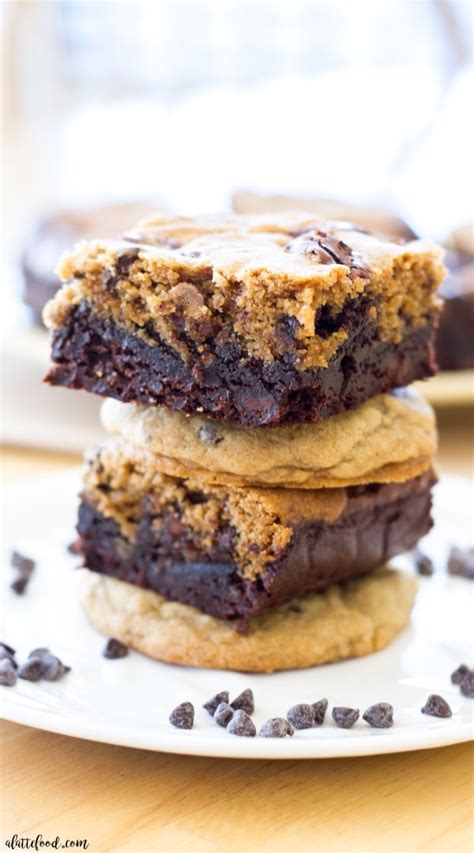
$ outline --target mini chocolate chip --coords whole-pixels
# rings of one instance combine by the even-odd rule
[[[424,553],[419,549],[419,548],[415,548],[412,553],[415,567],[419,575],[424,576],[432,576],[434,572],[434,566],[432,560]]]
[[[0,685],[5,686],[11,686],[15,685],[17,678],[14,665],[11,659],[5,658],[0,660]]]
[[[213,715],[214,719],[218,725],[225,728],[228,724],[232,718],[234,714],[233,710],[227,702],[223,701],[217,707]]]
[[[11,556],[11,565],[18,570],[23,573],[31,573],[34,569],[36,565],[35,561],[30,558],[26,557],[18,552],[14,551]]]
[[[439,695],[435,694],[431,694],[426,701],[425,705],[421,709],[422,713],[437,717],[444,718],[452,716],[451,708],[445,699]]]
[[[466,674],[465,674],[461,682],[460,687],[461,692],[465,697],[470,698],[474,698],[474,671],[470,671]]]
[[[221,691],[214,696],[206,702],[202,707],[207,710],[210,715],[213,716],[218,706],[222,703],[228,704],[229,700],[229,695],[228,691]]]
[[[48,681],[57,681],[63,678],[65,674],[70,671],[70,667],[64,665],[61,660],[51,653],[47,653],[41,657],[42,663],[42,670],[41,674],[44,679]]]
[[[129,649],[125,644],[118,640],[114,638],[110,638],[107,642],[103,650],[103,657],[110,659],[117,659],[122,658],[128,655]]]
[[[2,644],[0,644],[0,660],[8,660],[13,666],[16,670],[17,666],[16,662],[14,659],[14,652],[13,654]]]
[[[312,705],[314,712],[314,725],[318,726],[323,724],[327,710],[328,706],[328,701],[325,697]]]
[[[115,261],[117,273],[120,275],[125,276],[128,274],[132,265],[139,255],[139,248],[133,248],[123,252],[117,256]]]
[[[183,729],[190,729],[193,727],[194,719],[194,706],[189,702],[183,702],[172,711],[169,717],[169,722],[175,727]]]
[[[460,548],[455,546],[451,548],[448,558],[448,573],[455,576],[463,577],[469,579],[474,579],[474,548]]]
[[[18,595],[22,595],[24,592],[29,582],[30,578],[29,574],[23,574],[10,584],[10,588]]]
[[[43,664],[42,659],[37,656],[29,657],[26,662],[20,665],[17,673],[18,677],[28,681],[35,682],[39,681],[42,676]]]
[[[293,730],[287,720],[283,718],[272,718],[265,722],[262,726],[258,734],[263,737],[278,738],[282,738],[294,733]]]
[[[239,736],[252,737],[256,736],[256,729],[254,724],[249,715],[243,710],[237,710],[228,724],[225,730],[231,734]]]
[[[332,710],[332,717],[335,723],[341,728],[348,729],[352,727],[359,718],[359,710],[353,709],[346,707],[334,707]]]
[[[393,707],[391,704],[384,702],[380,702],[369,707],[363,714],[363,720],[367,722],[370,726],[377,728],[390,728],[393,724]]]
[[[231,707],[235,710],[241,709],[250,715],[254,713],[255,709],[254,698],[253,693],[251,689],[245,689],[230,703]]]
[[[461,683],[465,676],[469,674],[470,669],[466,664],[461,664],[451,675],[451,682],[454,684],[461,684]]]
[[[0,648],[7,652],[10,656],[14,657],[16,653],[16,652],[12,647],[5,643],[1,642],[0,643]]]
[[[198,434],[199,440],[205,443],[212,445],[216,445],[222,441],[224,437],[218,430],[215,424],[209,421],[202,425],[198,429]]]
[[[294,728],[299,730],[313,727],[315,722],[315,710],[313,705],[301,703],[291,707],[287,713],[287,718]]]

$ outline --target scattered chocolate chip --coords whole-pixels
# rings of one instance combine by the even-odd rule
[[[470,670],[467,674],[465,674],[461,682],[460,687],[461,692],[465,697],[470,698],[474,698],[474,671]]]
[[[253,714],[255,710],[254,698],[253,693],[251,689],[245,689],[230,703],[231,707],[235,710],[241,710],[245,711],[249,715]]]
[[[451,675],[451,682],[454,684],[461,684],[461,683],[465,676],[469,674],[470,669],[466,664],[461,664]]]
[[[175,727],[183,729],[190,729],[193,727],[194,719],[194,706],[189,702],[183,702],[172,711],[169,717],[169,722]]]
[[[314,725],[319,726],[323,724],[327,710],[328,706],[328,701],[325,697],[317,702],[312,704],[314,712]]]
[[[332,710],[332,717],[337,726],[346,729],[351,728],[359,718],[359,710],[353,709],[346,707],[334,707]]]
[[[293,729],[286,719],[282,718],[272,718],[263,724],[258,734],[263,737],[271,737],[282,738],[293,734]]]
[[[29,582],[30,578],[30,574],[22,574],[11,583],[10,588],[18,595],[22,595],[24,592]]]
[[[26,557],[18,552],[14,551],[11,556],[11,565],[18,570],[23,573],[30,574],[34,569],[36,565],[35,561],[33,559]]]
[[[419,575],[424,576],[432,576],[434,572],[434,566],[432,560],[424,553],[417,547],[413,550],[412,554],[415,567]]]
[[[369,707],[363,714],[363,720],[367,722],[370,726],[377,728],[390,728],[393,724],[393,707],[391,704],[384,702],[380,702]]]
[[[116,269],[118,274],[122,276],[126,276],[129,272],[132,265],[139,255],[139,248],[133,248],[125,251],[116,257]]]
[[[291,707],[287,713],[288,720],[294,728],[299,730],[313,727],[315,722],[315,710],[313,705],[306,704],[302,703]]]
[[[39,681],[42,676],[43,664],[42,659],[36,655],[32,657],[29,657],[27,661],[19,666],[17,674],[19,678],[33,682]]]
[[[231,734],[239,736],[252,737],[256,736],[256,728],[250,716],[243,710],[237,710],[228,724],[225,730]]]
[[[452,716],[451,708],[445,699],[439,695],[435,694],[431,694],[426,701],[425,705],[421,709],[422,713],[442,718],[446,718]]]
[[[1,642],[0,643],[0,649],[2,649],[6,652],[12,657],[14,657],[16,653],[16,652],[12,647],[5,643]]]
[[[129,650],[127,646],[120,641],[114,638],[110,638],[107,642],[103,650],[103,657],[110,659],[117,659],[122,658],[128,655]]]
[[[18,667],[14,658],[15,652],[5,645],[0,643],[0,660],[8,660],[12,664],[15,669]]]
[[[222,441],[224,437],[219,431],[216,425],[209,421],[202,425],[198,429],[198,434],[199,440],[205,443],[210,444],[214,446],[218,444]]]
[[[221,703],[229,704],[229,695],[228,691],[221,691],[214,696],[206,702],[203,706],[204,710],[205,708],[211,716],[214,716],[216,710]]]
[[[41,677],[48,681],[57,681],[70,671],[70,667],[64,665],[61,660],[51,653],[49,652],[41,656],[42,666]]]
[[[233,710],[227,702],[222,701],[217,707],[213,715],[214,719],[218,725],[225,728],[228,724],[232,718],[234,714]]]
[[[455,546],[451,548],[448,558],[448,573],[451,575],[463,577],[469,579],[474,579],[474,548],[460,548]]]
[[[11,659],[7,658],[0,659],[0,685],[5,686],[11,686],[15,685],[17,678],[14,665]]]

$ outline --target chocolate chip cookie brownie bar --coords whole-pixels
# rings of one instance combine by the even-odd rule
[[[385,242],[348,223],[316,222],[310,213],[285,213],[270,215],[153,219],[144,222],[123,240],[84,242],[62,260],[58,271],[65,284],[44,313],[52,332],[52,367],[46,380],[52,384],[81,388],[123,401],[165,406],[184,413],[201,413],[216,420],[250,426],[264,426],[316,422],[357,406],[373,396],[435,373],[433,338],[440,307],[435,292],[445,273],[439,250],[427,241],[400,243]]]
[[[243,630],[250,618],[290,600],[366,574],[383,565],[392,556],[410,549],[430,528],[431,487],[436,480],[426,461],[424,473],[401,482],[328,489],[242,488],[206,484],[202,479],[172,477],[158,471],[151,451],[124,445],[119,439],[101,448],[91,459],[85,476],[78,526],[80,550],[89,569],[156,592],[166,598],[194,606]]]

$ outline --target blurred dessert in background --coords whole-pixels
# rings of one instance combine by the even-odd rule
[[[157,210],[158,205],[148,201],[130,201],[98,206],[63,210],[40,219],[27,239],[21,258],[21,265],[24,283],[23,292],[23,300],[32,310],[36,322],[42,325],[42,310],[47,301],[56,293],[61,283],[55,271],[61,255],[79,241],[93,236],[112,237],[119,235],[140,219],[148,216]]]
[[[446,241],[448,249],[445,261],[450,275],[442,282],[439,293],[445,301],[437,336],[436,352],[440,370],[446,371],[474,369],[474,229],[472,225],[466,225],[453,231]],[[319,217],[338,220],[349,220],[380,236],[401,241],[413,239],[417,236],[406,222],[384,210],[351,205],[332,199],[260,194],[240,190],[233,195],[232,202],[234,210],[240,213],[256,213],[281,211],[297,208],[313,212]]]

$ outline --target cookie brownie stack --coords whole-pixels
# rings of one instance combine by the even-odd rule
[[[83,603],[94,626],[162,660],[197,665],[260,671],[303,666],[366,653],[385,646],[407,622],[415,593],[411,577],[382,567],[390,557],[412,548],[431,526],[432,459],[437,445],[433,412],[414,392],[401,387],[435,373],[433,338],[440,308],[435,292],[445,272],[438,249],[428,242],[388,243],[347,222],[316,222],[308,212],[277,215],[152,219],[121,239],[82,243],[61,261],[59,273],[66,283],[45,311],[52,332],[53,365],[48,382],[106,395],[102,418],[113,438],[88,458],[78,524],[80,546],[89,571]]]

